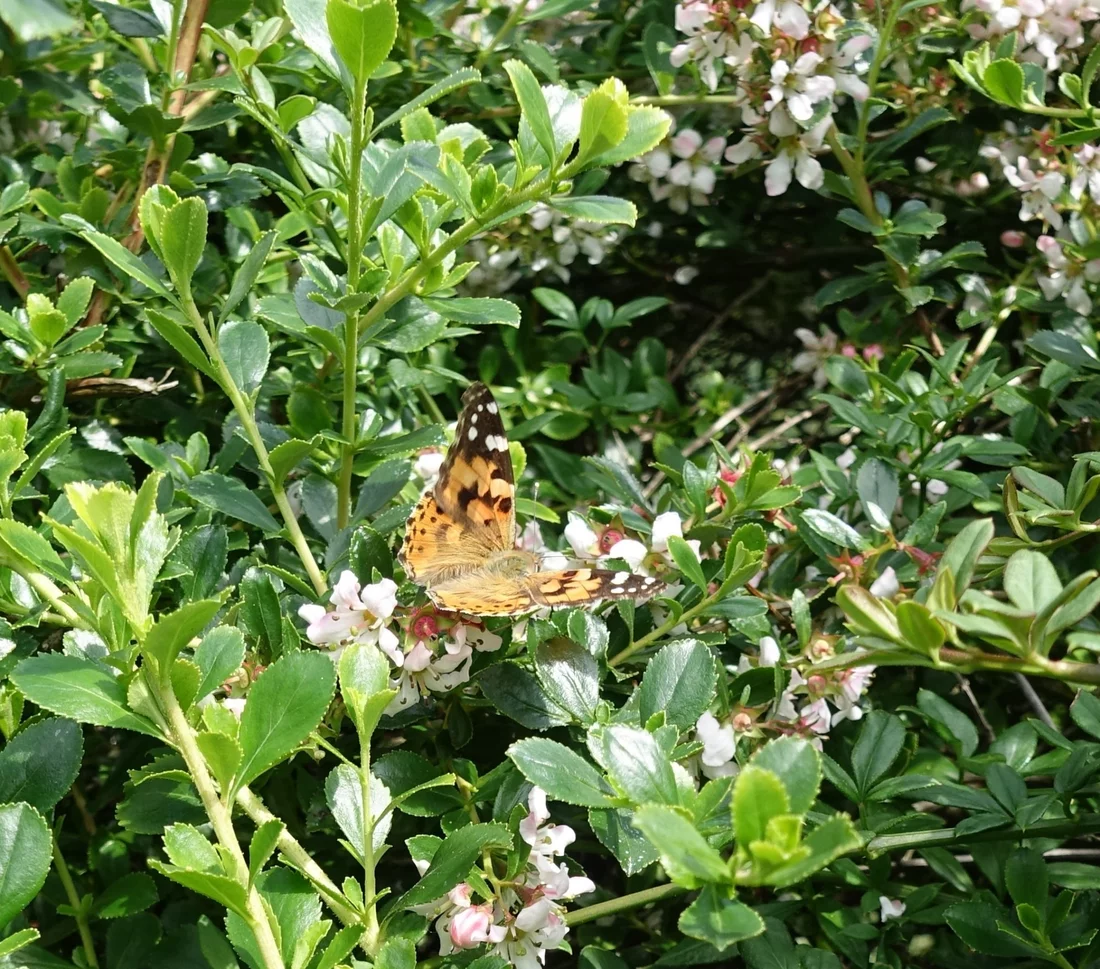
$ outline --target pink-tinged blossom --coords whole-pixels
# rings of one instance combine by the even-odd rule
[[[1036,241],[1037,248],[1045,256],[1048,268],[1046,273],[1037,277],[1039,287],[1048,301],[1054,301],[1060,298],[1064,300],[1068,308],[1083,316],[1087,316],[1092,310],[1092,301],[1086,290],[1086,282],[1092,283],[1100,280],[1100,260],[1091,260],[1082,265],[1069,261],[1059,241],[1048,235],[1043,235]]]
[[[881,599],[891,599],[896,596],[900,588],[899,582],[895,571],[892,567],[888,567],[874,580],[869,589],[871,595]]]
[[[836,89],[836,82],[833,78],[815,73],[824,60],[820,53],[808,52],[798,57],[792,64],[784,60],[778,60],[771,66],[771,77],[772,85],[769,89],[769,98],[764,107],[765,111],[770,111],[784,101],[792,118],[801,122],[807,121],[813,116],[815,107],[820,102],[832,97]]]
[[[879,896],[880,910],[880,917],[883,922],[893,919],[900,919],[906,910],[906,904],[898,899],[890,899],[886,896]]]
[[[599,550],[599,537],[593,529],[582,519],[571,515],[564,531],[564,536],[576,557],[580,559],[587,559],[597,557]]]
[[[1061,194],[1065,185],[1065,176],[1061,172],[1051,171],[1039,174],[1032,170],[1030,159],[1023,157],[1015,164],[1004,165],[1004,174],[1009,183],[1023,194],[1019,218],[1023,221],[1039,218],[1047,222],[1056,229],[1060,229],[1063,224],[1062,216],[1055,208],[1053,203]]]
[[[299,609],[299,616],[308,622],[306,636],[313,644],[338,647],[353,642],[376,645],[395,661],[399,653],[399,640],[387,624],[397,606],[397,584],[389,578],[362,587],[353,572],[344,569],[333,589],[330,601],[335,608],[328,610],[317,604],[304,604]]]
[[[482,904],[462,909],[454,915],[448,928],[449,937],[455,949],[466,949],[488,942],[499,942],[503,940],[507,931],[505,927],[493,924],[493,905]]]
[[[826,327],[820,336],[807,328],[797,328],[793,333],[802,344],[804,349],[793,358],[791,368],[800,373],[812,373],[815,386],[822,389],[827,383],[825,364],[829,357],[835,354],[838,342],[836,333]]]
[[[1074,155],[1076,169],[1070,182],[1070,196],[1078,201],[1084,195],[1086,187],[1093,202],[1100,202],[1100,152],[1095,145],[1085,144]]]

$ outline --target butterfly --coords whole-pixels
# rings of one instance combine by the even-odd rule
[[[517,615],[542,606],[582,605],[608,599],[648,598],[665,588],[659,580],[625,571],[589,569],[540,570],[536,554],[516,548],[515,480],[508,442],[497,404],[489,388],[478,382],[466,390],[454,438],[435,485],[424,493],[408,521],[399,558],[408,576],[425,587],[431,599],[441,609],[481,616]]]

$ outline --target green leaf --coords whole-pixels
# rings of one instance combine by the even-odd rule
[[[164,340],[191,366],[212,379],[217,379],[214,367],[199,344],[181,325],[165,313],[146,307],[145,314],[151,325]]]
[[[979,519],[968,524],[948,545],[939,563],[938,572],[949,569],[954,581],[955,601],[948,604],[951,608],[970,584],[978,561],[995,534],[995,528],[992,519]]]
[[[248,862],[249,866],[249,881],[254,882],[276,849],[280,838],[285,830],[283,822],[276,818],[271,818],[258,826],[251,839],[249,846]]]
[[[627,133],[626,91],[621,82],[613,77],[589,93],[582,102],[579,146],[576,161],[580,162],[612,151],[622,143]]]
[[[818,751],[806,739],[790,736],[769,741],[753,755],[750,764],[773,774],[780,779],[786,791],[791,813],[802,814],[808,812],[816,799],[819,791],[822,774],[822,759]]]
[[[684,934],[709,943],[721,952],[736,943],[761,934],[765,928],[763,919],[750,907],[739,901],[725,897],[721,888],[708,884],[690,906],[681,913],[677,925]]]
[[[803,512],[802,519],[811,529],[823,538],[843,548],[858,548],[862,546],[863,540],[859,533],[850,525],[843,521],[835,515],[822,509],[810,508]]]
[[[931,614],[926,606],[913,600],[908,600],[897,604],[895,616],[900,637],[911,647],[931,655],[943,645],[946,635],[943,625]]]
[[[1009,957],[1034,956],[1034,950],[997,928],[998,922],[1008,921],[1007,913],[999,906],[986,902],[963,902],[947,908],[944,914],[947,923],[962,940],[971,948],[982,954]]]
[[[178,289],[185,293],[190,292],[190,281],[202,258],[207,238],[207,210],[202,198],[190,197],[178,202],[165,212],[161,223],[159,240],[165,264]]]
[[[171,880],[192,891],[214,900],[232,912],[244,917],[247,912],[247,895],[244,887],[235,879],[225,875],[179,868],[151,859],[148,863],[150,867]]]
[[[145,872],[131,872],[116,879],[93,901],[92,910],[96,917],[106,919],[121,918],[144,911],[157,902],[159,897],[154,880]]]
[[[545,790],[550,798],[581,806],[600,808],[611,807],[613,792],[604,779],[594,767],[568,747],[544,738],[527,738],[512,745],[508,750],[508,755],[527,779]]]
[[[11,675],[12,682],[32,702],[47,710],[80,722],[130,730],[160,738],[160,733],[152,722],[132,712],[126,704],[126,685],[110,673],[105,666],[74,656],[53,653],[39,655],[23,660]]]
[[[251,688],[241,719],[239,737],[243,755],[237,778],[237,785],[247,784],[294,751],[318,725],[328,708],[335,691],[335,668],[330,658],[323,654],[300,652],[284,656],[268,667]]]
[[[615,148],[597,157],[589,159],[589,166],[610,167],[641,156],[656,147],[667,135],[672,123],[672,117],[660,108],[645,106],[630,106],[627,111],[627,134],[623,141]]]
[[[617,223],[635,226],[637,218],[637,210],[633,203],[626,200],[608,196],[579,196],[577,197],[555,198],[550,201],[551,206],[571,218],[604,224]]]
[[[95,281],[88,277],[80,277],[68,283],[57,299],[56,305],[58,310],[65,316],[68,326],[75,326],[85,314],[91,299],[95,286]]]
[[[542,730],[571,723],[572,717],[547,696],[536,676],[522,666],[514,662],[500,662],[489,667],[478,676],[477,681],[485,697],[502,713],[529,729]]]
[[[348,0],[328,0],[326,8],[327,25],[333,46],[351,75],[357,82],[364,85],[388,56],[396,38],[397,28],[397,10],[392,0],[377,0],[360,5]]]
[[[400,910],[433,901],[445,895],[469,874],[470,870],[485,848],[509,848],[513,840],[504,824],[490,823],[467,825],[449,834],[437,849],[427,870],[421,879],[395,903],[394,908]]]
[[[1031,904],[1039,913],[1045,912],[1048,904],[1049,881],[1046,864],[1041,854],[1033,848],[1018,848],[1010,855],[1005,863],[1004,872],[1005,885],[1015,905]]]
[[[569,712],[578,724],[589,725],[595,721],[597,705],[599,701],[599,669],[595,658],[586,648],[564,637],[554,637],[539,644],[535,651],[535,666],[536,674],[546,693],[558,706]]]
[[[687,818],[675,808],[664,805],[644,805],[637,810],[633,822],[656,848],[660,854],[662,864],[673,881],[689,889],[704,883],[730,883],[731,877],[727,864]]]
[[[764,882],[779,888],[786,887],[801,882],[842,855],[860,849],[863,844],[863,839],[853,826],[851,821],[846,815],[836,815],[813,830],[802,842],[801,846],[809,851],[809,855],[770,871]]]
[[[218,319],[219,324],[223,323],[233,311],[248,295],[259,276],[276,239],[277,232],[273,230],[261,234],[249,251],[248,255],[234,276],[230,290],[223,303]]]
[[[901,752],[905,739],[905,727],[899,717],[881,710],[874,710],[865,718],[852,753],[852,772],[862,799],[876,782],[887,773]]]
[[[156,294],[170,300],[174,300],[172,293],[148,268],[139,258],[111,237],[99,232],[83,232],[83,237],[119,270],[136,280]]]
[[[636,874],[658,860],[658,851],[642,833],[632,825],[634,810],[621,809],[601,810],[589,810],[589,824],[600,843],[610,850],[626,874],[631,875]]]
[[[245,653],[245,644],[243,635],[238,629],[228,626],[218,626],[205,635],[195,651],[194,660],[202,675],[196,695],[200,699],[214,691],[242,665]]]
[[[677,567],[683,576],[704,592],[707,590],[707,581],[698,558],[686,540],[679,536],[673,535],[668,538],[668,549]]]
[[[982,82],[988,94],[995,100],[1013,107],[1021,107],[1023,103],[1024,87],[1024,74],[1020,66],[1014,61],[1002,58],[988,65],[982,75]]]
[[[341,694],[361,737],[369,737],[373,732],[385,708],[395,694],[389,687],[389,662],[377,647],[364,643],[353,643],[344,650],[339,661],[339,674]]]
[[[892,517],[899,495],[899,487],[897,475],[891,467],[876,457],[863,462],[857,477],[857,489],[864,512],[873,527],[884,532],[890,531]]]
[[[934,723],[943,726],[941,733],[946,735],[964,757],[970,757],[978,747],[978,731],[971,720],[948,701],[934,692],[921,688],[918,693],[917,705],[921,712]]]
[[[708,710],[714,697],[717,679],[716,664],[710,648],[698,640],[686,639],[665,645],[650,661],[645,671],[639,693],[639,710],[641,723],[646,723],[655,713],[663,711],[667,722],[683,730],[693,726],[701,715]]]
[[[30,563],[35,570],[44,572],[60,582],[68,582],[71,577],[69,571],[47,539],[25,524],[11,519],[1,519],[0,524],[0,548],[4,548]]]
[[[36,928],[26,928],[10,935],[0,941],[0,958],[6,957],[20,950],[40,938],[40,934]],[[43,965],[42,969],[50,969]]]
[[[356,858],[361,861],[364,856],[363,796],[359,769],[347,764],[339,764],[329,774],[325,783],[325,794],[328,807],[351,847]],[[390,803],[390,795],[385,785],[376,777],[371,776],[370,789],[372,841],[373,850],[379,851],[385,843],[392,820],[392,813],[387,813],[381,823],[379,819]]]
[[[652,734],[640,728],[626,725],[611,725],[594,730],[590,738],[599,751],[598,758],[619,789],[634,802],[642,804],[649,802],[672,804],[679,804],[679,794],[669,758],[661,748]]]
[[[82,732],[76,723],[69,719],[47,718],[30,724],[18,732],[0,752],[0,803],[23,801],[44,814],[48,814],[67,792],[78,774],[83,750]]]
[[[424,296],[421,301],[430,309],[440,315],[443,319],[465,325],[486,325],[493,324],[519,327],[521,320],[520,308],[509,300],[493,298],[455,297],[444,299]]]
[[[738,846],[747,850],[754,841],[766,840],[766,830],[768,823],[773,817],[790,813],[790,800],[785,785],[775,773],[750,763],[738,775],[734,784],[733,805],[734,831]]]
[[[534,75],[528,67],[520,61],[512,59],[504,62],[503,66],[510,79],[520,107],[523,119],[530,127],[536,141],[546,153],[550,166],[557,162],[557,153],[552,122],[546,100]]]
[[[1015,606],[1026,612],[1038,613],[1057,598],[1063,587],[1053,564],[1047,556],[1037,551],[1022,549],[1011,555],[1005,567],[1003,581],[1005,591]]]
[[[44,883],[50,867],[52,854],[52,841],[49,828],[41,815],[30,804],[20,803],[0,805],[0,926],[7,925],[35,896]]]
[[[371,134],[372,137],[385,128],[400,121],[405,117],[422,107],[459,88],[481,79],[480,71],[472,67],[466,67],[452,73],[423,92],[386,117],[376,125]]]
[[[161,616],[150,629],[143,644],[143,654],[156,660],[162,674],[166,674],[183,648],[208,625],[222,606],[221,599],[209,599],[185,604],[173,612]]]
[[[227,369],[235,385],[246,395],[250,395],[259,388],[267,370],[270,357],[270,344],[266,331],[262,325],[253,321],[231,320],[221,326],[218,332],[219,351],[226,364]]]
[[[230,517],[253,525],[269,533],[279,532],[280,525],[253,491],[249,490],[241,480],[211,471],[205,471],[188,481],[181,489],[198,503]]]

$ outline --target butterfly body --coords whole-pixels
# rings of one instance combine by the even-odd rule
[[[516,548],[515,485],[507,438],[495,399],[484,384],[474,384],[466,391],[454,441],[435,484],[422,497],[408,521],[400,558],[408,576],[426,587],[429,595],[439,608],[483,616],[520,614],[540,606],[579,605],[611,598],[642,598],[658,593],[664,585],[656,579],[623,571],[587,569],[540,570],[538,555]]]

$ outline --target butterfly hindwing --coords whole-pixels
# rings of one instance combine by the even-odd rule
[[[519,576],[508,576],[482,571],[456,578],[429,589],[432,599],[443,609],[485,616],[520,614],[541,606],[580,606],[609,599],[626,598],[638,599],[651,597],[663,589],[665,584],[655,578],[624,572],[583,568],[533,572]]]
[[[445,514],[468,529],[477,547],[505,551],[514,549],[516,539],[514,475],[507,438],[496,401],[485,384],[475,383],[463,395],[463,409],[458,420],[454,439],[434,489],[435,501]]]

